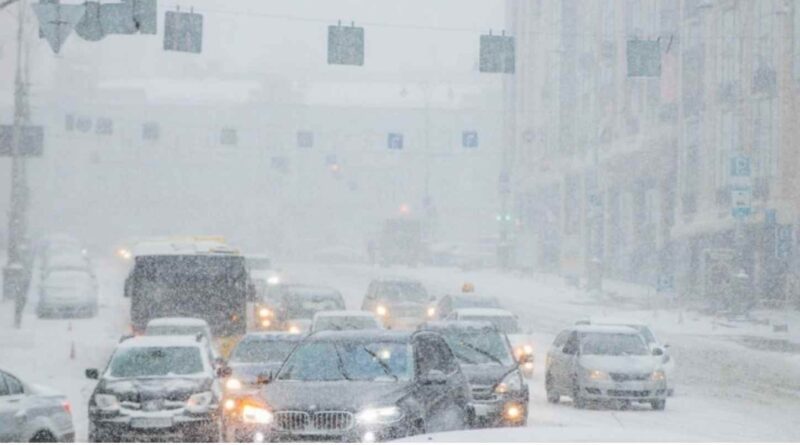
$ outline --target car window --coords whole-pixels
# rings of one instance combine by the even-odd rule
[[[254,339],[250,340],[246,339],[239,343],[231,354],[230,363],[254,363],[283,362],[293,350],[297,344],[297,342]]]
[[[155,326],[148,326],[145,330],[145,335],[160,336],[185,335],[193,335],[201,334],[206,335],[206,331],[203,327],[195,326],[183,326],[177,325],[173,326],[163,325],[159,325]]]
[[[288,357],[276,380],[315,381],[406,381],[410,379],[412,369],[408,344],[397,342],[333,342],[322,341],[302,344]]]
[[[442,338],[431,338],[437,351],[437,356],[439,359],[439,367],[447,376],[459,370],[459,366],[450,347],[448,345]]]
[[[450,369],[447,360],[448,356],[452,358],[452,354],[449,350],[446,345],[442,346],[435,337],[427,336],[418,338],[417,346],[415,353],[418,369],[418,375],[423,375],[432,370],[438,370],[449,375],[448,369]]]
[[[108,376],[116,378],[126,378],[152,376],[189,375],[203,373],[204,369],[202,356],[199,347],[190,347],[176,346],[174,347],[128,347],[117,350],[112,357],[109,367]]]
[[[382,282],[376,292],[379,298],[392,301],[403,301],[428,302],[428,295],[426,290],[420,283],[412,282],[396,281],[398,282]]]
[[[313,326],[313,331],[334,330],[351,330],[374,329],[378,329],[379,327],[375,319],[371,317],[361,316],[328,316],[324,317],[318,317]]]
[[[648,351],[645,343],[640,335],[634,334],[600,333],[583,333],[581,340],[581,349],[583,354],[590,355],[624,356],[637,355],[648,355]]]
[[[6,373],[0,372],[0,397],[9,395],[9,391],[7,385],[6,387],[5,378]]]
[[[564,346],[572,354],[576,353],[578,349],[578,337],[576,332],[569,332],[567,339]]]
[[[5,374],[4,377],[7,389],[9,395],[14,395],[21,394],[24,392],[22,383],[17,379],[9,374]]]
[[[445,339],[456,359],[464,364],[498,364],[506,366],[512,365],[514,360],[505,337],[496,330],[449,330],[442,333]]]
[[[646,326],[638,326],[637,329],[647,343],[656,343],[656,340],[651,330]]]
[[[553,343],[553,346],[558,347],[562,347],[566,342],[569,335],[570,331],[566,330],[558,334]]]

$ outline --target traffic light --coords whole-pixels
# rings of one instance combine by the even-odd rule
[[[328,53],[327,60],[328,64],[350,65],[363,66],[364,62],[364,27],[356,27],[352,23],[350,27],[344,26],[340,24],[328,26]]]
[[[505,34],[499,36],[490,34],[480,36],[480,61],[479,68],[480,72],[513,74],[515,71],[515,45],[513,36],[505,36]]]
[[[192,11],[188,13],[177,11],[167,11],[165,18],[164,45],[165,50],[195,53],[202,53],[203,24],[203,16]]]

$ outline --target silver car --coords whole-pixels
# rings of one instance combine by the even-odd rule
[[[574,406],[581,408],[589,401],[621,402],[626,405],[632,402],[648,403],[656,410],[663,410],[666,404],[667,388],[666,376],[662,366],[663,349],[658,348],[650,349],[645,340],[637,330],[624,326],[601,326],[590,325],[572,327],[561,332],[556,338],[547,356],[545,382],[548,402],[558,403],[562,395],[571,396]]]
[[[0,442],[74,442],[74,430],[70,404],[64,396],[44,387],[27,384],[8,372],[0,370]]]

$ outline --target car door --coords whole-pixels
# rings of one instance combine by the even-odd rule
[[[471,395],[467,378],[463,373],[454,355],[444,339],[440,337],[432,337],[432,341],[435,345],[442,369],[447,378],[446,384],[441,388],[444,392],[444,396],[446,399],[443,404],[446,411],[444,418],[444,428],[447,430],[464,429],[465,425],[465,421],[469,402],[471,399]]]
[[[572,382],[571,376],[572,372],[571,368],[573,356],[572,354],[563,352],[565,349],[574,350],[577,346],[577,334],[573,331],[564,331],[562,339],[563,343],[556,347],[554,347],[551,368],[551,376],[555,387],[561,390],[566,390],[571,388]]]
[[[415,371],[417,383],[415,387],[417,398],[422,408],[426,432],[444,431],[446,427],[446,414],[448,410],[448,401],[447,386],[446,382],[438,383],[431,383],[421,382],[422,378],[432,371],[445,372],[440,355],[442,353],[431,335],[417,335],[414,340]]]
[[[10,386],[6,381],[6,373],[0,371],[0,442],[18,442],[22,440],[21,431],[23,424],[20,414],[24,414],[23,399],[25,395],[17,391],[12,391]]]

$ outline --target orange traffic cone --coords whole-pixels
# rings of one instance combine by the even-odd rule
[[[70,349],[69,358],[72,360],[76,359],[75,358],[75,345],[73,340],[70,345]]]

